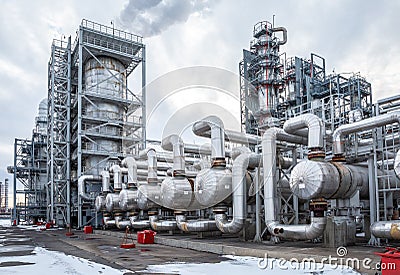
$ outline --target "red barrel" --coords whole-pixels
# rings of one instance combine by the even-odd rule
[[[374,253],[377,255],[381,256],[381,269],[382,275],[397,275],[399,274],[400,264],[400,250],[395,248],[387,248],[386,247],[387,251],[383,253]]]
[[[51,224],[49,222],[45,224],[45,228],[48,229],[52,228],[51,227]]]
[[[153,244],[154,242],[154,237],[156,234],[157,233],[151,230],[143,230],[145,231],[141,231],[137,232],[137,239],[138,243],[143,244]]]
[[[84,233],[87,234],[92,234],[93,233],[93,229],[92,226],[84,226]]]

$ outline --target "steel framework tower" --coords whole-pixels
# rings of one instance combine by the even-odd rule
[[[48,127],[48,160],[49,210],[48,219],[55,220],[60,225],[72,224],[71,215],[78,218],[78,226],[81,226],[83,211],[88,211],[85,216],[91,216],[91,205],[85,205],[77,193],[77,180],[83,175],[89,174],[96,176],[112,162],[117,162],[127,154],[136,154],[139,150],[144,148],[146,139],[145,130],[146,113],[145,104],[145,85],[146,81],[145,66],[145,46],[142,42],[142,37],[130,33],[89,21],[84,19],[79,27],[76,39],[72,45],[70,37],[67,41],[54,40],[49,64]],[[128,89],[127,78],[141,63],[142,94],[135,93]]]

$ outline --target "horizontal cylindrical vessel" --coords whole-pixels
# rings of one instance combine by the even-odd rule
[[[107,194],[106,199],[106,209],[108,212],[112,212],[116,210],[120,210],[119,205],[119,194],[117,193],[109,193],[111,194]]]
[[[164,207],[176,210],[188,210],[191,205],[192,201],[194,200],[194,196],[192,186],[188,179],[183,177],[178,178],[178,177],[173,178],[169,177],[165,178],[161,185],[161,202]]]
[[[127,211],[135,209],[139,208],[138,207],[138,192],[137,190],[133,190],[125,189],[127,190],[122,190],[119,195],[119,206],[122,211]]]
[[[204,207],[211,207],[223,201],[229,197],[232,193],[232,174],[230,170],[221,167],[212,168],[203,170],[199,172],[196,178],[194,188],[196,200]]]
[[[161,205],[161,189],[160,185],[146,184],[138,186],[138,208],[144,210],[146,210],[157,207]]]
[[[106,202],[106,197],[104,195],[100,195],[96,197],[95,203],[95,207],[96,211],[100,211],[105,210]]]
[[[358,189],[364,192],[368,189],[368,168],[359,166],[340,164],[342,163],[336,163],[313,161],[306,160],[296,165],[291,172],[290,185],[292,192],[300,198],[305,199],[324,198],[328,199],[343,198],[351,198]]]

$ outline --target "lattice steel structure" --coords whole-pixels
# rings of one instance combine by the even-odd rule
[[[48,66],[48,125],[47,148],[48,156],[47,160],[48,188],[49,207],[48,212],[47,219],[56,222],[61,225],[70,223],[70,125],[70,107],[71,85],[71,37],[67,40],[54,40],[51,49],[51,55]]]
[[[145,107],[145,85],[146,81],[145,66],[145,46],[142,42],[142,37],[130,33],[89,21],[84,19],[79,27],[75,41],[71,44],[71,37],[64,41],[54,39],[49,66],[49,115],[48,138],[49,212],[48,218],[55,221],[60,225],[76,223],[81,227],[83,211],[88,211],[87,216],[91,215],[93,205],[85,205],[77,193],[77,181],[80,176],[87,174],[96,176],[111,163],[116,162],[128,154],[135,154],[144,147],[146,138],[145,131],[146,112]],[[127,78],[136,68],[141,63],[141,94],[132,92],[127,86]]]

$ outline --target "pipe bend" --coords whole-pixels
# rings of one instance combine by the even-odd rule
[[[94,200],[87,194],[86,193],[85,188],[86,180],[93,180],[94,178],[94,176],[92,175],[83,175],[79,177],[78,182],[78,193],[80,197],[84,200],[90,201],[88,200]]]
[[[315,239],[321,236],[325,229],[327,221],[327,217],[311,217],[311,224],[297,225],[283,225],[276,221],[271,222],[266,225],[271,235],[281,238],[287,239],[304,240],[310,240]]]
[[[325,133],[323,121],[317,116],[313,114],[303,114],[298,116],[291,118],[284,123],[283,127],[284,131],[290,134],[296,134],[296,132],[305,128],[308,128],[308,149],[320,148],[319,149],[323,148],[323,138]]]
[[[161,147],[165,150],[169,151],[173,151],[173,174],[178,173],[176,174],[183,175],[185,174],[185,169],[184,148],[184,143],[182,139],[179,135],[173,134],[166,137],[162,140]]]
[[[373,129],[375,128],[384,126],[392,123],[396,123],[400,124],[400,111],[393,112],[368,118],[349,124],[345,124],[338,127],[334,132],[332,136],[333,140],[333,155],[344,155],[344,144],[343,137],[350,134]]]
[[[278,42],[278,45],[283,45],[287,43],[287,29],[283,27],[276,27],[271,29],[272,32],[282,32],[283,34],[283,40]]]
[[[126,157],[122,160],[121,165],[127,168],[128,168],[128,183],[137,183],[137,165],[136,161],[133,157],[129,156],[131,157]]]
[[[233,217],[231,221],[228,221],[225,213],[219,213],[215,214],[215,219],[216,225],[221,232],[228,233],[237,233],[243,228],[247,214],[246,211],[246,179],[245,175],[248,168],[252,169],[258,166],[260,161],[261,156],[254,153],[243,153],[234,160],[232,170],[233,209]]]
[[[211,132],[211,158],[214,160],[218,159],[223,160],[225,159],[225,144],[224,146],[225,138],[225,133],[223,121],[219,117],[215,116],[209,116],[199,121],[195,122],[192,127],[192,130],[195,135],[202,136],[208,136],[206,132]]]

